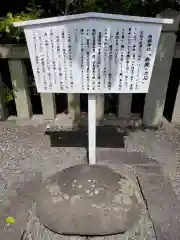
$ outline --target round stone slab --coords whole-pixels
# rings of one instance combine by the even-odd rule
[[[37,199],[37,214],[41,222],[51,230],[60,234],[85,235],[106,235],[120,233],[124,232],[133,226],[135,222],[137,222],[141,213],[141,201],[138,195],[137,190],[129,179],[115,172],[106,166],[98,165],[88,165],[82,164],[67,168],[46,180],[39,193]]]

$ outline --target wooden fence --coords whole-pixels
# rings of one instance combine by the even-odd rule
[[[179,27],[179,16],[177,12],[168,9],[158,15],[162,17],[174,18],[175,20],[173,25],[165,25],[162,32],[158,48],[153,72],[148,94],[146,94],[145,99],[143,115],[141,119],[143,124],[150,126],[159,126],[162,122],[164,106],[172,61],[174,56],[180,58],[180,44],[176,42],[176,33]],[[27,47],[24,45],[4,45],[0,47],[0,60],[4,59],[8,59],[8,64],[12,83],[14,87],[15,102],[18,118],[23,119],[31,118],[33,114],[32,109],[32,104],[30,100],[30,96],[28,87],[27,70],[24,62],[29,58]],[[116,118],[108,120],[108,124],[112,124],[112,120],[117,124],[122,120],[126,120],[131,125],[133,119],[138,120],[139,124],[140,115],[135,115],[131,113],[132,99],[132,94],[118,94],[118,101],[117,114]],[[40,94],[43,115],[44,119],[56,119],[56,113],[55,94],[47,93]],[[80,95],[76,94],[67,94],[68,112],[72,117],[80,113]],[[97,120],[102,120],[107,116],[104,116],[104,95],[99,95],[97,98]],[[7,109],[2,96],[0,96],[0,115],[2,120],[7,118]],[[174,120],[180,113],[180,89],[178,92],[179,104],[175,103]]]

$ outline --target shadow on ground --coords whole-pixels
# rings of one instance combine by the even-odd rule
[[[160,167],[158,162],[156,159],[150,158],[145,154],[140,152],[132,152],[122,151],[110,149],[106,150],[102,149],[102,150],[97,151],[97,162],[103,162],[117,164],[124,164],[137,165],[141,166],[142,165],[147,165],[147,168],[149,165],[153,166],[151,165],[158,167],[158,168]],[[155,169],[155,171],[159,171],[159,169]]]
[[[75,130],[59,130],[45,132],[50,136],[51,147],[83,147],[87,148],[88,146],[88,129],[86,128],[79,128]],[[126,133],[121,131],[117,127],[113,126],[99,126],[97,127],[96,140],[96,145],[97,147],[108,148],[123,148],[125,147],[124,140],[124,136],[126,136]]]

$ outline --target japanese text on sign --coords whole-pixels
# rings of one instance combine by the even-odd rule
[[[151,76],[161,29],[161,25],[147,24],[124,22],[112,22],[110,26],[105,22],[100,20],[93,26],[88,24],[84,21],[77,23],[68,23],[65,25],[32,28],[25,31],[27,38],[32,38],[28,44],[38,92],[96,93],[110,93],[133,92],[147,92]]]

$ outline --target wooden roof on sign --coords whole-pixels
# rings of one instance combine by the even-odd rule
[[[45,18],[41,19],[33,20],[18,22],[14,22],[14,26],[17,27],[25,27],[42,24],[50,24],[65,21],[69,21],[81,19],[85,19],[92,18],[110,20],[122,21],[141,22],[147,23],[164,24],[172,24],[174,20],[173,19],[155,18],[144,17],[134,16],[121,15],[113,14],[100,13],[92,12],[88,12],[90,13],[77,14],[62,16],[55,17],[49,18]]]

